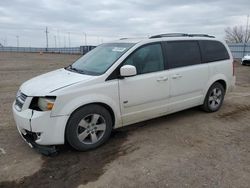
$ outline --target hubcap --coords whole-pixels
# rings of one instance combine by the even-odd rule
[[[78,138],[82,143],[87,144],[93,144],[98,142],[103,136],[105,132],[106,128],[106,124],[105,120],[102,115],[96,114],[91,114],[86,116],[79,122],[77,130],[77,134]]]
[[[221,103],[222,97],[222,93],[221,89],[217,88],[214,88],[210,94],[208,102],[209,102],[209,106],[213,109],[215,109],[219,107]]]

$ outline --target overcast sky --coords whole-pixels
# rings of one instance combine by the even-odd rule
[[[250,0],[208,0],[206,1],[196,0],[125,0],[121,1],[117,0],[104,0],[99,2],[92,0],[31,0],[0,0],[0,43],[10,46],[17,46],[17,36],[19,36],[19,46],[34,46],[45,47],[46,43],[45,36],[45,28],[48,27],[49,35],[49,47],[59,46],[63,47],[84,45],[85,41],[85,32],[87,36],[87,44],[95,45],[107,41],[123,37],[142,37],[154,34],[173,32],[204,33],[210,34],[222,38],[224,37],[224,30],[226,26],[242,25],[246,26],[247,15],[250,14]]]

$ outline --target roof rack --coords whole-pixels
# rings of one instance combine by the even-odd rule
[[[162,34],[156,35],[149,37],[151,39],[156,38],[171,37],[202,37],[215,38],[215,37],[210,35],[204,34],[195,34],[179,33],[169,33],[165,34]]]

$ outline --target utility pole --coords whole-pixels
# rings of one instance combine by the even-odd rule
[[[18,35],[16,36],[17,42],[17,49],[19,46],[19,36]]]
[[[243,56],[244,57],[245,53],[246,49],[245,51],[246,47],[247,40],[248,34],[248,29],[249,19],[249,15],[247,15],[247,21],[246,30],[244,42]]]
[[[61,47],[61,41],[59,32],[59,28],[57,31],[58,44],[58,47]]]
[[[5,36],[4,41],[4,46],[7,46],[8,45],[8,41],[7,36]]]
[[[46,35],[46,51],[48,51],[48,32],[49,34],[47,26],[45,31]]]
[[[54,35],[55,47],[56,48],[57,48],[57,44],[56,35]]]
[[[70,32],[68,32],[68,37],[69,49],[71,46],[71,41],[70,36]]]
[[[66,46],[66,37],[64,35],[64,49]]]
[[[85,42],[85,46],[87,46],[87,34],[84,32],[83,31]]]

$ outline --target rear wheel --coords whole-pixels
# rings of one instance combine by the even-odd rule
[[[223,86],[218,82],[216,82],[210,87],[206,95],[206,97],[202,106],[203,110],[205,110],[207,112],[215,112],[219,110],[224,100],[225,90]]]
[[[107,141],[111,133],[112,129],[112,118],[110,114],[107,109],[101,106],[97,105],[88,105],[81,108],[72,114],[67,124],[66,131],[65,135],[68,143],[75,149],[80,151],[84,151],[98,147],[106,141]]]

